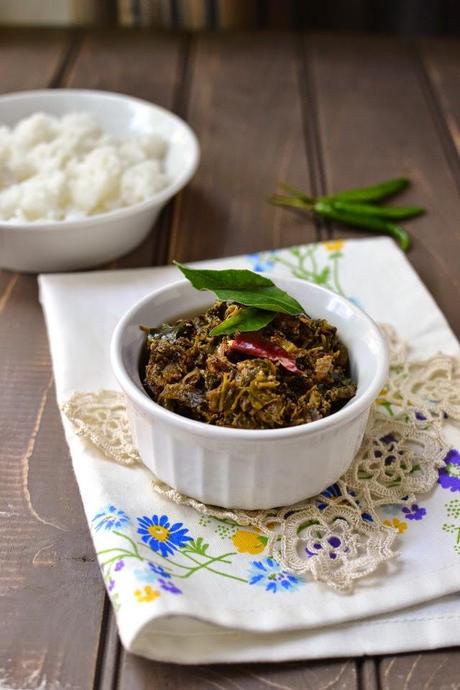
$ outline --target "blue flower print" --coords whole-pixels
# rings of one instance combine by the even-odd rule
[[[149,561],[148,565],[151,572],[155,576],[157,582],[163,590],[175,594],[181,594],[182,592],[175,584],[172,580],[170,574],[163,567],[153,563]]]
[[[324,490],[321,494],[322,495],[328,498],[332,498],[339,497],[343,494],[340,487],[338,483],[335,483]]]
[[[139,581],[151,584],[155,584],[165,591],[174,594],[182,594],[182,590],[177,587],[171,578],[171,574],[166,571],[162,566],[149,562],[148,565],[149,570],[135,570],[134,574]]]
[[[295,591],[303,582],[288,571],[284,569],[272,558],[266,558],[262,561],[253,561],[251,564],[251,569],[248,576],[248,583],[251,585],[256,585],[264,587],[265,591],[273,593],[285,590],[288,591]]]
[[[452,492],[460,491],[460,452],[455,449],[451,449],[448,453],[444,460],[446,464],[445,467],[440,470],[438,482],[443,488],[448,489]]]
[[[171,576],[163,567],[158,565],[151,562],[148,562],[148,566],[151,572],[155,574],[157,576],[161,577],[165,579],[171,578]]]
[[[172,554],[192,539],[188,534],[188,529],[183,527],[183,523],[178,522],[171,525],[166,515],[159,516],[154,514],[151,518],[145,516],[137,518],[138,524],[138,532],[141,536],[142,541],[150,547],[154,551],[160,553],[164,558]]]
[[[102,530],[111,531],[115,529],[120,529],[130,521],[128,515],[122,510],[113,505],[108,505],[93,517],[92,522],[96,531]]]
[[[414,520],[418,521],[423,519],[427,512],[425,508],[421,507],[420,508],[417,504],[413,504],[409,507],[405,506],[401,509],[404,514],[406,519],[410,520]]]
[[[331,559],[335,560],[337,557],[336,549],[339,549],[342,545],[342,541],[337,535],[333,535],[328,537],[324,543],[317,542],[313,544],[314,552],[305,547],[305,551],[308,557],[310,558],[317,555],[317,553],[325,548]],[[349,548],[345,546],[344,551],[348,553]]]
[[[159,583],[161,589],[172,594],[182,594],[182,590],[179,589],[172,580],[164,580],[163,578],[159,578],[158,581],[158,585]]]
[[[386,445],[387,445],[391,446],[397,442],[397,440],[394,434],[390,433],[380,438],[380,441]]]
[[[256,272],[268,272],[274,267],[274,262],[273,255],[262,253],[255,253],[247,255],[247,259],[252,263],[252,270]]]
[[[320,495],[328,499],[338,498],[342,496],[342,491],[340,486],[337,482],[324,490]],[[366,512],[362,512],[361,515],[362,519],[367,522],[373,522],[373,518],[370,514]],[[320,500],[316,503],[319,510],[323,510],[328,507],[328,503]],[[356,497],[356,493],[347,486],[347,491],[351,496],[355,498],[355,502],[359,507],[360,503]]]
[[[320,495],[325,497],[329,499],[341,497],[342,493],[339,484],[335,483],[324,490]],[[324,510],[329,504],[320,500],[317,504],[318,510]]]

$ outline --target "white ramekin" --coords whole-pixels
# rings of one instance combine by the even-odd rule
[[[361,443],[371,406],[385,382],[388,374],[388,357],[386,343],[377,325],[361,310],[346,299],[323,288],[301,280],[276,278],[276,284],[297,299],[312,318],[324,318],[337,327],[340,338],[349,350],[352,376],[358,385],[356,396],[340,410],[329,417],[307,424],[274,430],[242,430],[215,426],[195,421],[166,410],[151,399],[144,390],[139,373],[139,359],[145,335],[139,328],[140,324],[155,326],[207,308],[215,299],[211,293],[195,290],[187,280],[176,282],[154,292],[133,306],[119,322],[113,334],[111,346],[111,362],[116,377],[127,398],[130,422],[134,440],[143,461],[158,478],[183,493],[208,504],[234,508],[259,509],[292,504],[304,498],[316,495],[337,480],[349,466]]]
[[[93,267],[112,260],[129,252],[145,239],[164,205],[191,179],[198,165],[200,154],[197,138],[188,125],[173,113],[151,103],[122,94],[94,90],[48,89],[13,93],[0,96],[0,124],[13,126],[20,120],[37,112],[58,116],[74,112],[86,112],[92,114],[105,131],[113,135],[124,136],[157,133],[165,139],[168,145],[165,161],[165,169],[171,181],[168,186],[145,201],[126,207],[76,220],[23,222],[0,220],[0,268],[28,272],[65,271]]]

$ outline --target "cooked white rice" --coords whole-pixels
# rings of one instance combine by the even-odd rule
[[[0,219],[21,222],[28,221],[76,219],[131,205],[146,200],[170,183],[164,169],[166,142],[156,134],[126,137],[115,137],[104,132],[90,114],[82,112],[69,114],[58,119],[40,112],[22,120],[13,128],[0,125]]]

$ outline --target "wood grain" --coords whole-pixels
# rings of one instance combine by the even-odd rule
[[[0,435],[2,447],[0,469],[0,548],[2,565],[0,571],[1,611],[0,642],[0,686],[8,688],[50,687],[64,678],[75,687],[90,687],[94,675],[103,597],[103,589],[86,526],[54,397],[47,340],[37,296],[36,280],[29,276],[21,276],[0,316]],[[78,639],[78,660],[72,653]]]
[[[78,57],[69,73],[66,85],[73,88],[88,88],[115,91],[154,102],[162,107],[171,108],[174,91],[177,85],[180,39],[175,35],[164,33],[155,33],[127,30],[123,32],[106,30],[89,32],[84,35]]]
[[[249,34],[201,35],[192,47],[189,72],[191,76],[188,119],[198,136],[202,147],[202,161],[196,178],[181,196],[180,204],[173,223],[169,257],[188,261],[284,246],[311,240],[315,235],[314,227],[303,219],[267,204],[266,199],[274,190],[278,180],[294,181],[308,190],[310,184],[303,141],[302,118],[298,82],[300,77],[297,39],[293,34]]]
[[[138,659],[130,655],[124,655],[119,678],[119,688],[142,690],[174,690],[178,687],[182,690],[357,690],[356,668],[353,660],[312,662],[300,662],[280,664],[248,664],[191,666],[156,663]]]
[[[380,670],[380,690],[457,690],[460,686],[459,674],[460,662],[460,650],[444,650],[437,652],[398,655],[381,661]]]
[[[460,213],[454,173],[445,152],[433,110],[412,48],[405,43],[384,38],[356,36],[351,39],[326,36],[314,36],[306,42],[306,59],[310,65],[318,98],[319,130],[326,184],[329,191],[364,185],[391,177],[408,176],[414,185],[400,197],[400,201],[426,206],[429,212],[425,216],[406,224],[414,239],[414,245],[409,255],[410,260],[430,290],[455,331],[460,335],[460,315],[457,305],[460,292],[460,275],[458,269],[458,258],[460,254]],[[341,228],[334,233],[344,237],[357,234]]]
[[[460,41],[443,41],[432,39],[418,40],[418,47],[424,67],[427,73],[442,113],[445,124],[450,134],[452,143],[458,155],[453,163],[456,167],[456,174],[458,179],[460,160],[460,81],[459,71],[460,53]]]
[[[1,28],[0,33],[0,93],[4,93],[35,88],[45,88],[50,84],[61,67],[71,44],[71,37],[69,32],[44,29],[37,31],[18,29],[9,29]]]
[[[0,686],[6,688],[57,687],[64,677],[71,687],[90,687],[94,677],[102,603],[102,586],[84,521],[83,514],[55,402],[47,339],[37,295],[36,281],[33,277],[1,272],[0,277],[0,427],[1,451],[0,476],[0,549],[1,555],[0,582],[1,603],[0,650]],[[68,33],[42,31],[37,33],[19,31],[0,35],[0,91],[45,87],[61,72],[71,43]],[[78,657],[73,653],[78,640]]]

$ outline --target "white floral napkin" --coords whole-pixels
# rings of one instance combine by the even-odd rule
[[[149,471],[143,467],[125,468],[105,460],[98,451],[76,435],[68,422],[63,420],[76,476],[107,589],[115,609],[121,638],[127,650],[152,658],[186,663],[275,660],[392,652],[460,644],[460,607],[456,596],[446,597],[460,590],[460,453],[451,449],[436,490],[410,506],[387,508],[387,520],[400,534],[400,556],[357,584],[352,594],[340,594],[310,580],[285,572],[266,552],[263,538],[228,521],[199,516],[192,508],[174,505],[152,491]],[[442,314],[400,250],[388,239],[330,242],[211,262],[205,265],[245,267],[317,281],[357,302],[378,321],[389,323],[413,346],[412,356],[424,359],[438,351],[458,355],[459,346]],[[166,268],[40,276],[40,293],[48,328],[58,400],[62,404],[75,392],[117,387],[109,365],[109,340],[115,324],[128,307],[151,290],[179,277],[176,268]],[[453,446],[460,447],[460,431],[447,424],[447,434]]]

